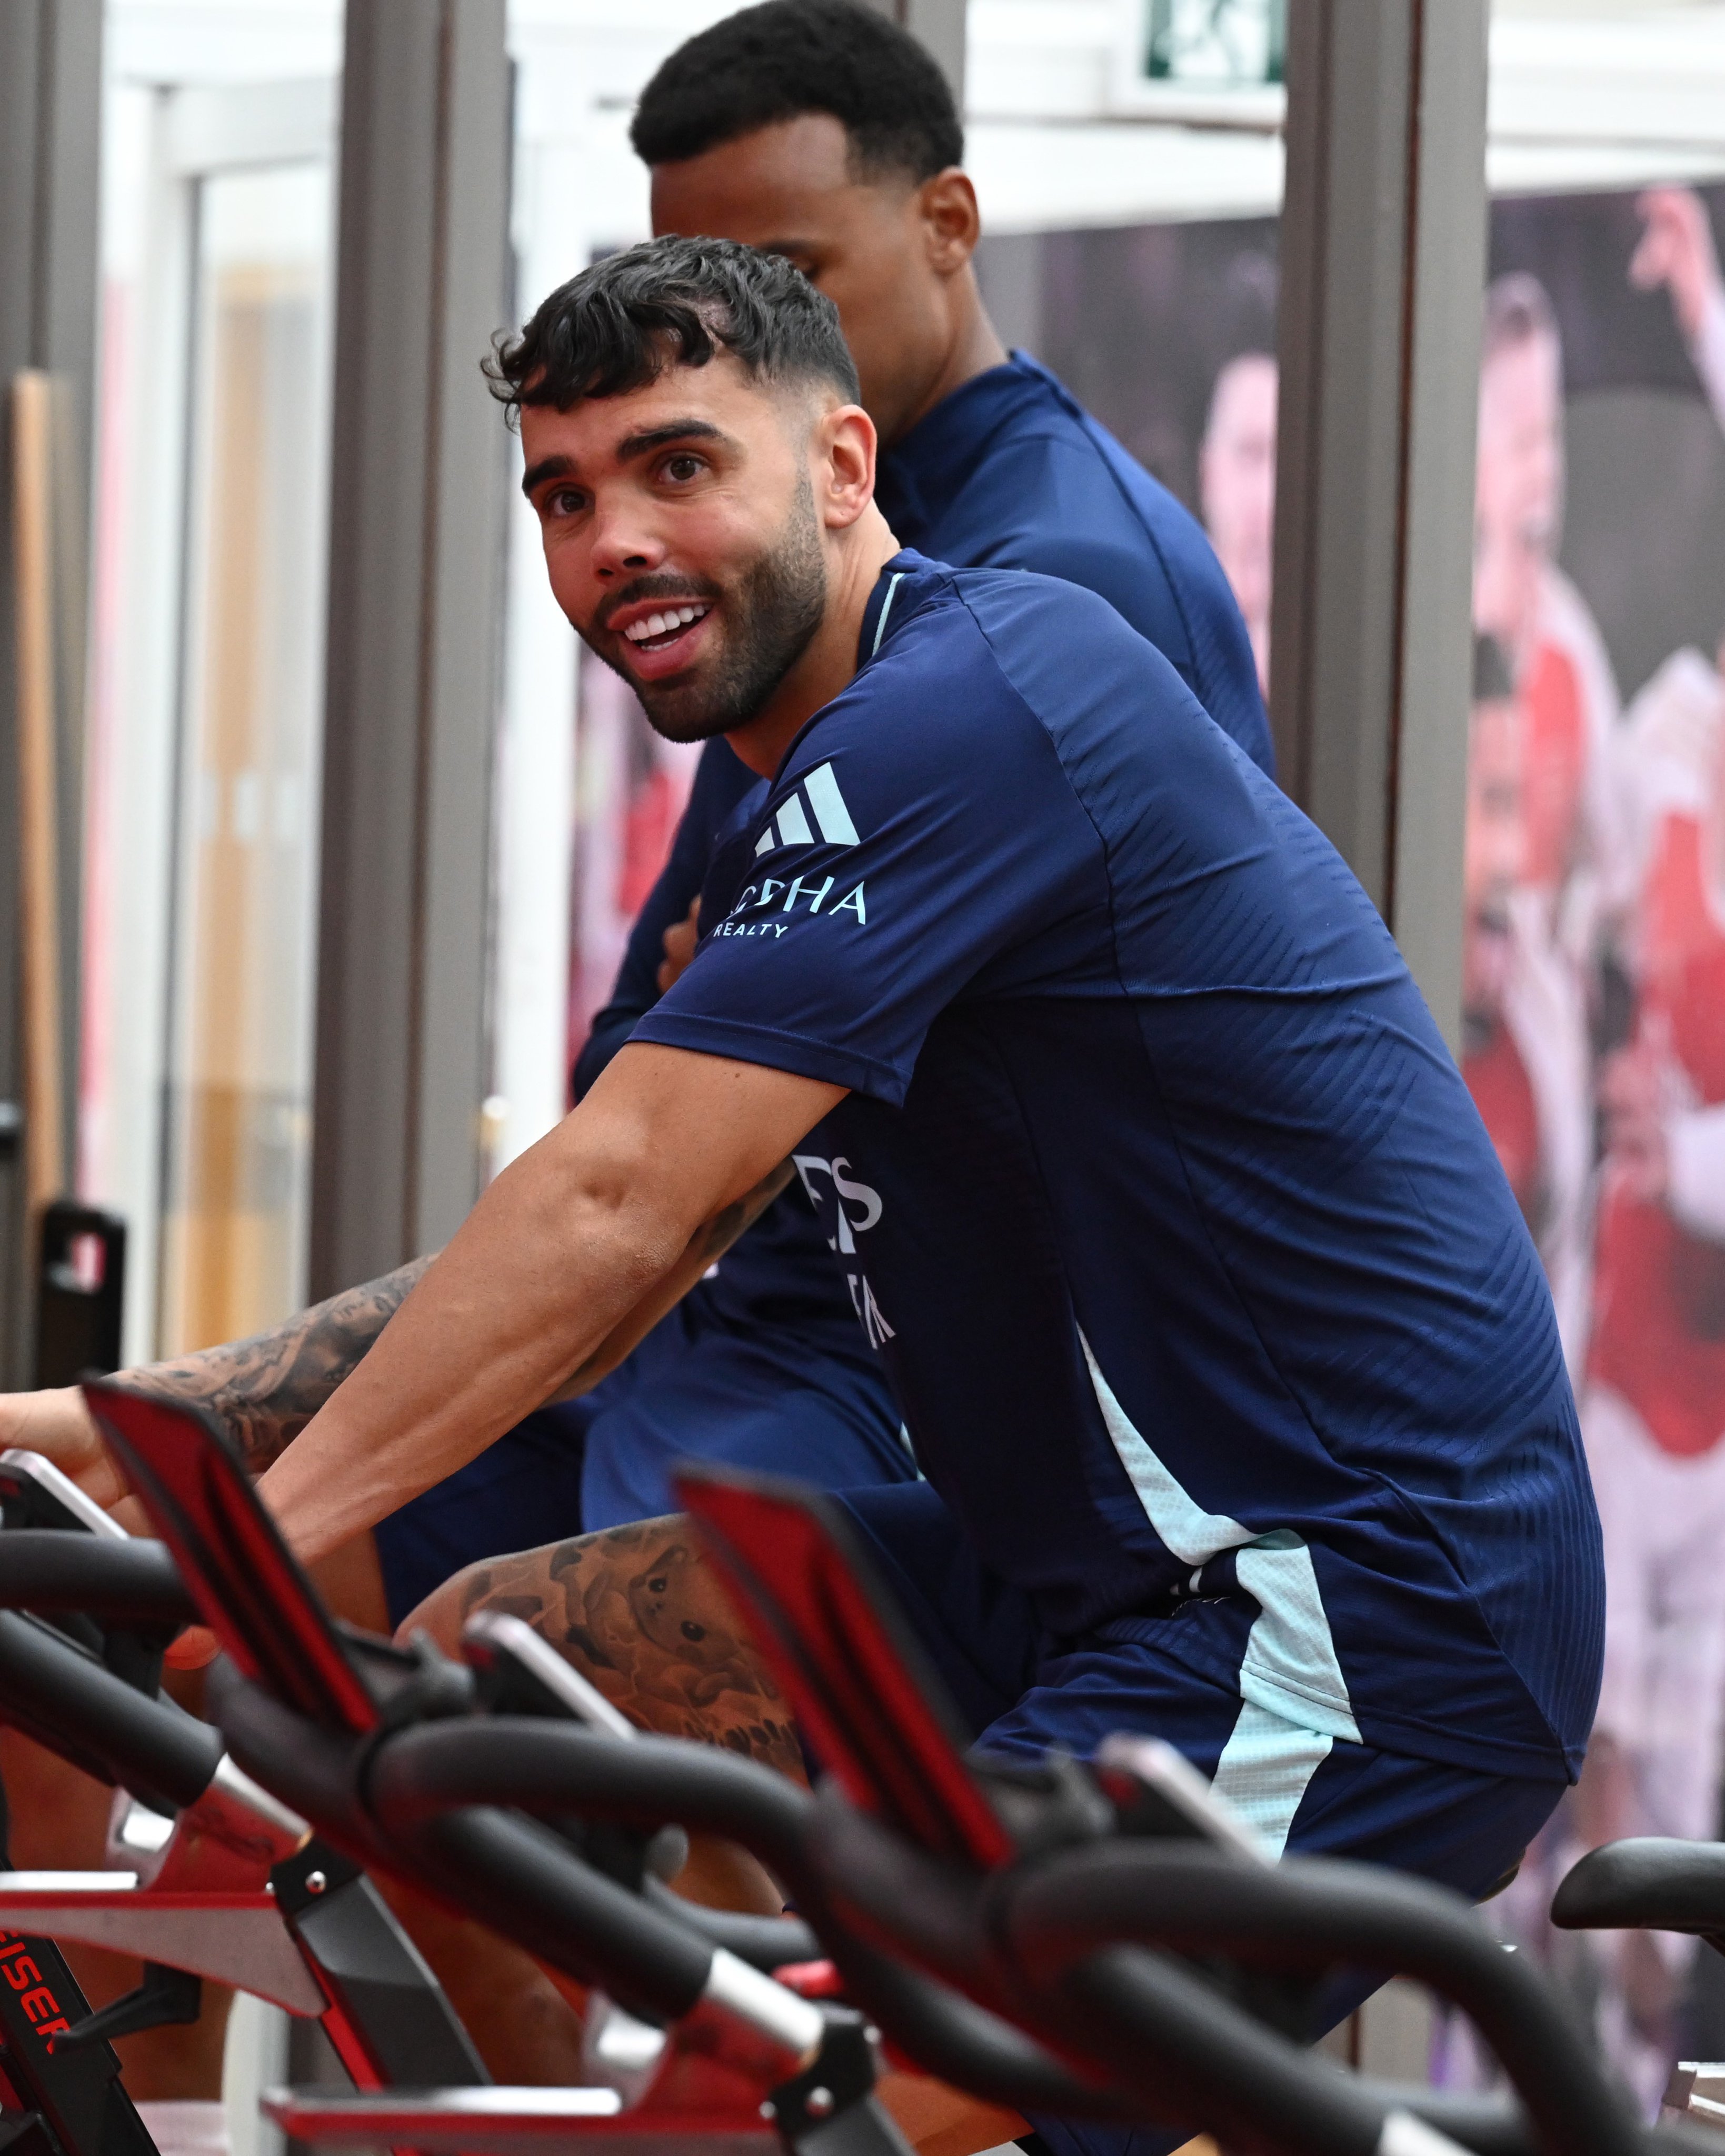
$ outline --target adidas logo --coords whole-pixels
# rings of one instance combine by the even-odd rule
[[[754,850],[757,859],[778,847],[816,844],[816,839],[834,846],[853,846],[860,839],[829,762],[809,773],[767,823]]]

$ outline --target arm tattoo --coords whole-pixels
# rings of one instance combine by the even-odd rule
[[[765,1662],[737,1620],[688,1519],[673,1517],[625,1526],[475,1566],[449,1584],[459,1598],[461,1622],[480,1608],[514,1614],[526,1621],[632,1720],[654,1732],[726,1747],[801,1780],[807,1779],[791,1711]]]
[[[576,1398],[615,1368],[646,1333],[701,1279],[707,1269],[748,1229],[789,1182],[793,1165],[788,1160],[776,1167],[744,1196],[725,1208],[698,1229],[677,1264],[564,1380],[555,1398]]]
[[[433,1261],[429,1255],[300,1313],[277,1328],[242,1341],[128,1371],[116,1381],[146,1396],[195,1405],[216,1417],[240,1446],[250,1472],[259,1476],[307,1424],[366,1354],[393,1315]]]
[[[780,1163],[740,1199],[721,1210],[706,1225],[701,1240],[701,1256],[710,1264],[723,1255],[787,1186],[792,1175],[792,1163],[787,1160]]]

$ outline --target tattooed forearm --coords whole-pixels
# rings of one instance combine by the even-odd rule
[[[218,1418],[241,1447],[251,1471],[260,1475],[314,1415],[366,1354],[394,1312],[433,1261],[427,1256],[303,1312],[273,1330],[247,1339],[127,1371],[116,1381],[143,1394],[195,1404]]]
[[[516,1615],[528,1622],[625,1714],[648,1730],[730,1748],[800,1780],[805,1774],[790,1709],[765,1662],[739,1622],[687,1518],[670,1517],[625,1526],[479,1565],[458,1575],[408,1621],[404,1631],[424,1625],[451,1650],[468,1617],[483,1608]]]

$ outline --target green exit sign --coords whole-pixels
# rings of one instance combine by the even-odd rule
[[[1141,49],[1142,76],[1151,82],[1214,90],[1279,85],[1283,81],[1287,0],[1147,0]]]

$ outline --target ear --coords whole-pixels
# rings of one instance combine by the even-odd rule
[[[938,275],[951,276],[962,270],[971,259],[980,235],[980,221],[973,183],[963,171],[955,166],[943,170],[926,181],[918,192],[917,210],[925,232],[928,263]]]
[[[834,532],[850,528],[863,515],[874,496],[877,439],[875,425],[860,405],[847,404],[831,407],[817,419],[813,445],[815,469],[813,475],[818,513],[825,528]]]

